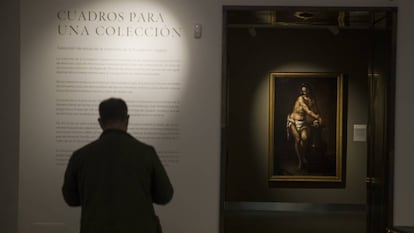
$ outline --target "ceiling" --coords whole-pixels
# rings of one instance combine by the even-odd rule
[[[285,9],[257,10],[248,9],[227,11],[226,18],[228,27],[264,27],[287,28],[318,28],[335,27],[339,29],[370,29],[374,22],[376,23],[376,28],[386,29],[387,20],[383,20],[386,15],[386,11],[358,10],[341,10],[318,8],[305,9],[293,8],[289,8]]]

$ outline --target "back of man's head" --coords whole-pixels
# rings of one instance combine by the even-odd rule
[[[125,101],[119,98],[110,98],[105,100],[100,103],[99,108],[100,122],[104,125],[113,122],[120,122],[124,121],[128,119],[128,111],[127,106]]]

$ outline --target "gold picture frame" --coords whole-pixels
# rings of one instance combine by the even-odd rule
[[[271,185],[280,186],[310,187],[323,186],[339,186],[344,185],[345,169],[345,140],[344,129],[345,125],[344,114],[344,77],[343,73],[297,72],[272,72],[269,76],[269,160],[269,181]]]

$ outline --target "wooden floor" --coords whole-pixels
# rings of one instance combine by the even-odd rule
[[[338,212],[332,211],[305,212],[291,211],[256,211],[248,210],[238,211],[233,210],[224,212],[223,227],[224,233],[366,233],[366,213],[363,211],[342,211]]]

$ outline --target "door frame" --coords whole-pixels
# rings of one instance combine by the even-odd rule
[[[370,231],[372,225],[376,228],[380,227],[385,232],[393,231],[398,232],[393,225],[393,198],[394,184],[393,180],[394,168],[394,134],[395,118],[394,114],[395,104],[396,62],[396,49],[397,7],[328,7],[322,6],[312,7],[290,6],[223,6],[223,39],[222,80],[222,132],[221,163],[221,170],[220,217],[220,232],[224,232],[224,224],[225,198],[226,182],[225,177],[228,160],[227,151],[228,101],[227,64],[226,62],[227,54],[226,36],[227,15],[228,11],[235,10],[260,10],[269,9],[273,10],[294,9],[310,9],[327,10],[340,9],[345,11],[356,10],[381,11],[391,12],[392,16],[391,45],[391,54],[389,61],[390,70],[389,77],[387,81],[386,90],[387,95],[386,104],[388,109],[386,117],[386,121],[384,126],[387,130],[387,134],[383,135],[383,140],[386,142],[384,154],[382,155],[385,162],[380,170],[382,171],[384,176],[381,185],[382,185],[381,192],[384,198],[379,209],[374,210],[380,212],[376,219],[367,218],[367,233],[375,233]],[[372,192],[372,187],[368,187],[376,182],[369,183],[379,179],[372,175],[369,168],[367,168],[367,192]],[[367,195],[367,214],[370,215],[370,211],[373,211],[373,207],[368,199],[368,193]],[[368,144],[370,135],[368,130]],[[368,158],[368,163],[372,159]]]

